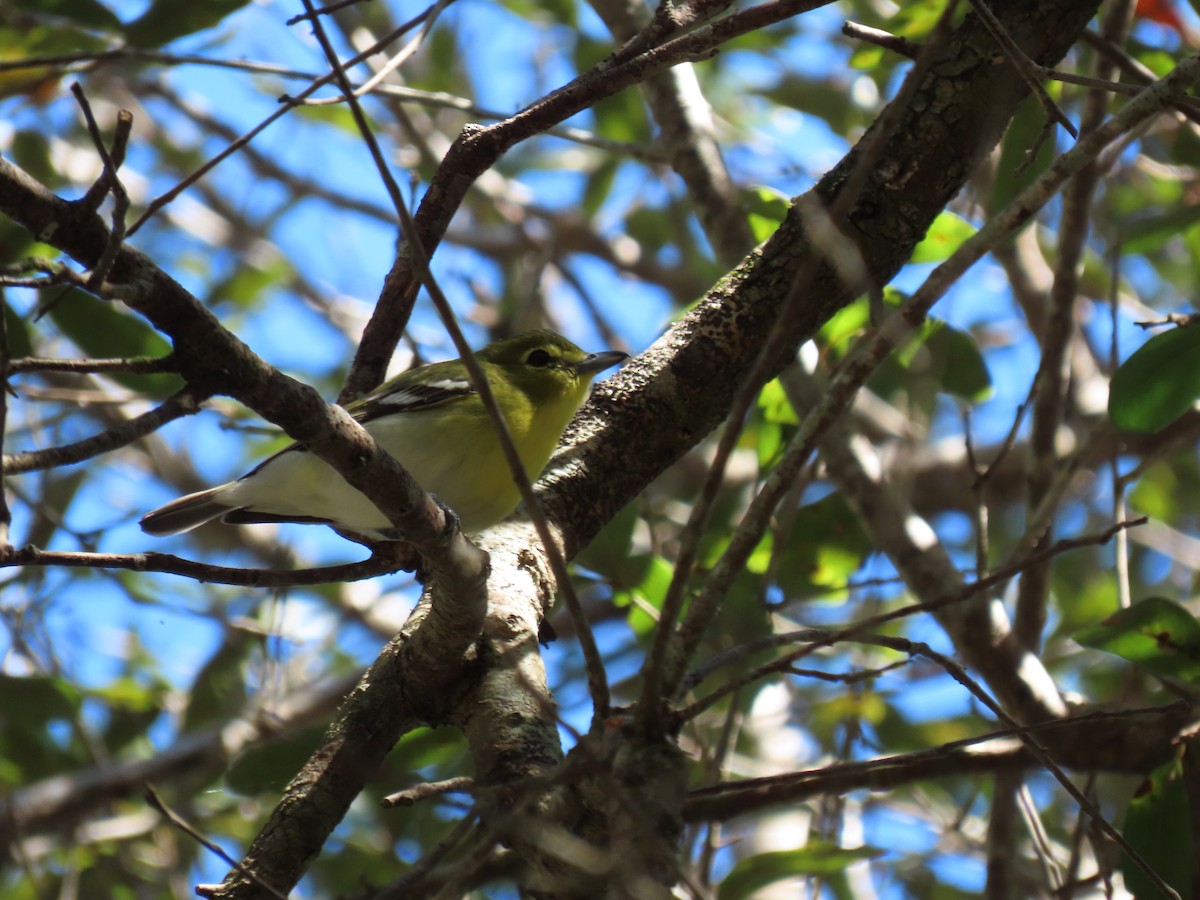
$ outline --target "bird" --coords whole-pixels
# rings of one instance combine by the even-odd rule
[[[457,514],[464,533],[476,534],[506,518],[519,504],[520,494],[486,410],[461,358],[409,369],[345,408],[426,489]],[[268,458],[235,481],[183,496],[145,514],[139,524],[145,533],[155,536],[176,535],[217,519],[229,524],[282,523],[321,523],[374,540],[397,540],[403,538],[370,500],[301,444],[295,443]],[[585,399],[595,375],[627,359],[625,352],[611,350],[588,354],[560,334],[547,330],[534,330],[492,343],[473,354],[507,423],[526,475],[533,481],[541,473],[570,420]]]

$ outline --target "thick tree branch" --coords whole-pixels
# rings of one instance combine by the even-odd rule
[[[1092,742],[1090,735],[1097,724],[1120,720],[1124,729],[1133,730],[1147,723],[1157,734],[1178,727],[1188,714],[1183,703],[1114,713],[1100,712],[1017,730],[1007,729],[909,754],[723,784],[691,791],[683,807],[686,821],[726,820],[761,810],[793,805],[829,793],[844,793],[855,790],[885,791],[926,779],[987,772],[1022,770],[1038,765],[1031,751],[1013,736],[1019,732],[1039,735],[1044,741],[1054,732],[1062,736],[1049,739],[1051,743],[1078,745],[1080,752],[1073,765],[1082,770],[1145,772],[1163,759],[1166,748],[1146,748],[1151,752],[1131,758],[1120,747]]]
[[[668,466],[718,425],[771,329],[796,271],[811,251],[802,217],[793,212],[774,235],[716,287],[647,352],[597,389],[590,404],[568,432],[568,443],[542,480],[554,492],[547,500],[548,511],[576,548]],[[995,47],[986,31],[970,16],[936,58],[918,90],[918,97],[880,154],[886,164],[875,167],[848,221],[847,232],[857,243],[871,282],[885,284],[907,259],[914,244],[996,141],[1025,92],[1018,76],[994,65]],[[1041,65],[1057,61],[1093,13],[1096,3],[1057,4],[1014,4],[1001,12],[1008,30]],[[855,296],[830,265],[820,267],[796,319],[787,325],[790,349],[777,365],[782,369],[800,342]],[[836,197],[861,150],[856,147],[812,192],[826,205]],[[603,478],[578,478],[580,472],[604,473]]]

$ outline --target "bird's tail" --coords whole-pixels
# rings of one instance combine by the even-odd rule
[[[219,502],[216,498],[223,492],[227,485],[223,485],[181,497],[144,515],[139,523],[145,533],[156,536],[167,536],[185,532],[231,511],[230,507]]]

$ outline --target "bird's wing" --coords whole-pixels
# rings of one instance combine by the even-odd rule
[[[390,387],[385,385],[383,389],[351,404],[347,409],[358,422],[364,423],[385,415],[427,409],[475,393],[474,388],[466,378],[449,377],[435,381],[398,385]]]
[[[448,376],[439,380],[399,385],[385,384],[375,392],[349,404],[346,408],[355,419],[363,424],[389,414],[426,409],[475,393],[475,389],[466,378]],[[265,459],[237,480],[242,481],[256,474],[263,468],[280,457],[293,452],[307,452],[307,447],[299,443],[293,443]],[[224,521],[242,524],[250,523],[250,519],[242,518],[230,519],[228,513]],[[298,521],[293,518],[285,521]]]

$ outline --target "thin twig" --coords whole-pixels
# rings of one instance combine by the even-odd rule
[[[1152,328],[1170,325],[1181,327],[1192,324],[1200,320],[1200,313],[1170,313],[1165,315],[1162,319],[1137,321],[1133,324],[1145,330]]]
[[[384,888],[382,892],[383,897],[394,898],[429,896],[430,876],[438,865],[457,847],[470,837],[475,828],[476,819],[480,818],[479,804],[477,803],[456,823],[449,833],[410,867],[401,878]],[[489,840],[489,849],[498,841],[498,836],[494,831],[476,840]]]
[[[10,374],[19,374],[35,372],[62,372],[80,375],[106,373],[137,374],[153,374],[177,371],[177,364],[174,353],[169,353],[161,357],[138,357],[103,359],[68,359],[25,357],[9,361],[8,370]]]
[[[409,807],[426,799],[454,792],[469,792],[476,786],[476,781],[473,777],[463,776],[436,782],[426,782],[386,796],[380,802],[382,808]]]
[[[347,77],[338,78],[345,96],[325,99],[311,100],[306,104],[314,106],[334,104],[369,94],[390,74],[398,68],[414,54],[424,42],[436,22],[438,16],[455,0],[438,0],[422,14],[421,29],[407,44],[394,54],[360,86],[352,88]]]
[[[974,11],[1003,50],[1006,56],[1043,107],[1048,118],[1059,123],[1074,138],[1078,139],[1078,131],[1066,115],[1049,96],[1039,80],[1039,69],[1007,32],[994,12],[981,0],[968,0]]]
[[[1061,71],[1029,62],[1038,77],[1067,84],[1098,89],[1132,97],[1156,79],[1156,74],[1128,55],[1120,47],[1108,42],[1090,29],[1082,34],[1084,40],[1117,62],[1126,74],[1136,79],[1135,83],[1118,82],[1107,79]],[[842,33],[851,38],[881,47],[909,59],[916,59],[922,45],[898,35],[848,20],[843,26]],[[1186,96],[1175,101],[1176,108],[1194,122],[1200,125],[1200,102]]]
[[[48,449],[7,454],[3,458],[3,471],[7,474],[15,474],[75,464],[124,446],[153,432],[171,421],[198,412],[203,398],[197,396],[188,388],[169,398],[156,408],[100,433],[73,443]]]
[[[1099,828],[1123,850],[1166,896],[1178,900],[1178,896],[1141,856],[1107,820],[1100,811],[1073,783],[1062,769],[1052,758],[1047,748],[1035,738],[1033,728],[1020,725],[966,671],[957,661],[935,651],[926,644],[901,638],[874,634],[859,633],[852,639],[856,642],[884,647],[914,656],[923,656],[939,666],[1014,733],[1018,736],[1026,748],[1080,806],[1085,809]],[[831,635],[823,635],[818,644],[827,645]],[[1076,720],[1068,718],[1060,720],[1063,724],[1074,724]]]
[[[211,565],[163,553],[119,554],[87,552],[49,551],[32,546],[0,548],[0,568],[27,566],[114,569],[179,575],[202,582],[251,587],[296,587],[364,580],[402,570],[411,571],[417,562],[400,541],[393,544],[377,544],[369,558],[360,562],[290,571],[251,569]]]
[[[1180,900],[1179,896],[1147,861],[1107,819],[1091,800],[1086,797],[1053,759],[1045,746],[1027,729],[1018,734],[1023,743],[1060,785],[1092,818],[1097,827],[1117,845],[1151,881],[1164,896]],[[1019,727],[1018,723],[974,680],[958,662],[934,650],[925,644],[898,639],[889,639],[895,649],[923,656],[938,664],[956,681],[964,687],[1002,722],[1013,728]]]
[[[973,437],[971,407],[963,405],[961,414],[966,460],[972,475],[971,495],[972,499],[971,508],[975,542],[975,575],[980,578],[987,573],[989,556],[988,545],[989,541],[988,512],[981,481],[984,469],[977,460]]]
[[[936,612],[950,606],[964,602],[1001,585],[1021,573],[1026,566],[1080,548],[1105,544],[1119,531],[1145,524],[1149,518],[1141,517],[1111,526],[1098,533],[1062,540],[1019,561],[999,568],[947,595],[919,603],[910,604],[864,619],[857,623],[823,633],[829,640],[823,638],[801,652],[769,664],[775,672],[780,664],[789,664],[821,647],[830,646],[843,640],[852,640],[862,633],[876,630],[891,622],[923,612]],[[785,636],[772,636],[747,643],[711,657],[681,680],[679,694],[686,694],[705,680],[715,671],[746,656],[791,642]],[[740,686],[727,683],[715,692],[688,706],[678,709],[674,715],[679,722],[688,720]],[[749,685],[770,672],[760,671],[743,676],[740,683]]]
[[[286,26],[291,26],[306,20],[314,19],[318,16],[326,15],[330,15],[341,10],[358,4],[364,2],[364,0],[338,0],[338,2],[334,2],[324,6],[316,8],[311,12],[307,10],[303,13],[294,16],[286,21]]]
[[[240,148],[251,141],[271,124],[300,104],[305,98],[336,79],[336,72],[330,72],[316,79],[296,96],[283,95],[280,99],[281,106],[169,190],[152,201],[140,217],[127,231],[127,237],[133,235],[150,217]],[[355,65],[384,49],[392,41],[402,34],[404,29],[424,17],[420,16],[397,29],[350,59],[346,65]],[[314,20],[314,25],[319,24],[319,20]]]
[[[1124,75],[1134,80],[1135,84],[1143,86],[1154,82],[1157,78],[1157,74],[1110,40],[1091,29],[1085,29],[1081,35],[1082,41],[1092,47],[1105,56],[1119,68]],[[1195,99],[1186,97],[1177,99],[1175,107],[1194,124],[1200,125],[1200,110]]]
[[[178,54],[127,47],[95,52],[24,57],[20,59],[0,61],[0,73],[50,67],[68,67],[81,63],[101,63],[126,60],[154,62],[163,65],[194,65],[310,81],[323,77],[310,72],[274,64],[216,58],[187,54]],[[505,120],[511,115],[511,111],[500,111],[477,105],[467,98],[445,92],[426,91],[402,85],[382,84],[374,86],[373,94],[436,109],[454,109],[478,120]],[[656,145],[610,139],[580,128],[559,125],[545,130],[547,135],[621,155],[643,162],[658,164],[667,163],[666,155]],[[163,84],[146,84],[145,89],[152,92],[164,92]],[[319,101],[323,103],[344,102],[342,97]],[[361,85],[356,85],[355,92],[363,94]],[[306,101],[302,105],[317,105],[314,101]],[[225,139],[232,141],[238,138],[235,134]],[[66,71],[84,71],[67,68]]]
[[[239,871],[259,887],[280,900],[287,900],[287,895],[265,881],[247,865],[234,859],[218,845],[204,836],[181,816],[168,807],[154,787],[147,784],[143,795],[147,803],[166,818],[170,824],[199,843],[226,863]],[[197,893],[204,897],[202,886],[197,886]]]
[[[111,153],[105,145],[90,105],[79,83],[75,81],[70,88],[82,111],[90,137],[103,165],[102,173],[80,202],[84,208],[93,212],[99,209],[105,195],[111,194],[114,204],[110,230],[105,247],[87,280],[86,288],[93,293],[98,291],[115,261],[125,237],[125,221],[130,205],[129,197],[117,173],[124,160],[133,122],[132,113],[123,109],[118,112]]]
[[[1119,312],[1120,308],[1118,279],[1120,273],[1121,243],[1119,238],[1111,244],[1109,309],[1111,334],[1109,344],[1109,372],[1116,372],[1119,362]],[[1119,608],[1129,608],[1132,604],[1132,596],[1129,565],[1129,544],[1127,535],[1120,534],[1115,545],[1114,573],[1117,590]],[[1120,452],[1115,446],[1109,462],[1113,500],[1113,517],[1118,521],[1126,517],[1126,482],[1122,479],[1120,471]]]
[[[875,45],[909,59],[916,59],[921,50],[921,45],[907,38],[876,28],[851,21],[845,21],[841,30],[844,35],[851,38]]]

